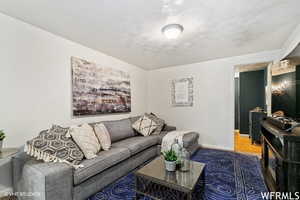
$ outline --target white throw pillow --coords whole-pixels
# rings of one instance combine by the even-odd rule
[[[146,116],[145,115],[143,116],[135,122],[133,123],[132,127],[138,132],[144,136],[148,136],[152,134],[153,132],[158,126],[155,122]]]
[[[101,147],[101,146],[96,136],[95,135],[93,128],[89,125],[85,123],[86,124],[84,124],[80,126],[76,126],[70,127],[69,132],[69,133],[85,155],[86,159],[91,159],[97,156],[97,153],[100,151]]]
[[[95,133],[99,141],[102,148],[106,151],[110,149],[111,145],[111,140],[110,135],[108,131],[103,123],[99,123],[94,126]]]

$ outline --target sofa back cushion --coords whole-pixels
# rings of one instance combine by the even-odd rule
[[[140,116],[134,116],[129,118],[131,122],[132,125],[134,123],[141,118],[143,116],[138,115]]]
[[[131,122],[130,119],[126,118],[128,119],[124,119],[112,121],[104,121],[103,123],[107,129],[110,135],[111,141],[111,142],[115,142],[123,139],[135,136],[135,134],[131,126]]]

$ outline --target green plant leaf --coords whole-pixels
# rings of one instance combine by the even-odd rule
[[[2,130],[0,130],[0,140],[2,140],[6,137],[4,131]]]
[[[175,161],[177,160],[177,156],[175,151],[171,149],[165,152],[163,152],[164,159],[167,161],[172,161],[170,162]]]

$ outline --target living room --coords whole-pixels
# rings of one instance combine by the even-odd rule
[[[294,198],[300,190],[299,184],[281,186],[272,178],[272,169],[268,175],[263,174],[264,169],[261,163],[266,155],[260,157],[234,152],[235,108],[235,90],[234,79],[236,66],[267,62],[273,65],[286,65],[284,61],[297,47],[300,41],[300,2],[292,0],[284,1],[215,1],[160,0],[154,1],[76,1],[65,0],[58,2],[46,0],[42,1],[29,0],[25,2],[14,0],[4,0],[0,2],[1,45],[0,50],[2,61],[0,72],[1,109],[0,141],[3,146],[0,155],[0,199],[16,198],[21,199],[67,200],[76,199],[133,199],[140,195],[142,199],[200,199],[263,199],[262,193],[273,192],[293,192]],[[36,144],[47,144],[45,137],[54,135],[63,130],[63,138],[73,143],[80,158],[63,159],[58,148],[48,147],[47,151]],[[190,169],[186,171],[177,170],[169,173],[167,169],[167,159],[174,158],[172,146],[180,146],[182,151],[175,153],[178,160],[186,160]],[[80,128],[85,128],[93,139],[84,144],[85,139],[82,130],[74,134]],[[299,156],[293,162],[296,175],[299,181]],[[267,141],[269,137],[267,129],[261,129],[266,136],[266,149],[274,147]],[[94,155],[86,153],[95,146]],[[156,174],[165,172],[165,177]],[[164,196],[162,193],[177,195]]]

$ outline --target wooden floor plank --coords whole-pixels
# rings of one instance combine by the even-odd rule
[[[251,139],[247,136],[249,135],[242,135],[238,132],[240,131],[235,131],[234,144],[234,150],[237,152],[253,154],[261,156],[261,145],[257,144],[253,144],[251,143]]]

